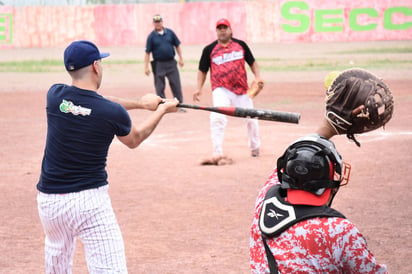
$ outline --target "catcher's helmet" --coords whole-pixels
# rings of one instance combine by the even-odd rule
[[[343,163],[341,155],[336,150],[334,144],[330,141],[316,134],[312,134],[302,138],[296,141],[289,146],[285,152],[277,161],[277,171],[279,180],[282,189],[288,189],[288,198],[293,203],[299,204],[320,205],[328,200],[331,188],[339,188],[342,178],[342,171]],[[289,197],[291,190],[300,190],[298,197],[294,203],[293,198]]]

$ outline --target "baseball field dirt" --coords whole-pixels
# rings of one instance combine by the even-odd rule
[[[152,135],[138,149],[130,150],[115,139],[110,149],[107,164],[111,198],[124,238],[129,273],[249,273],[249,232],[253,214],[255,199],[279,156],[292,141],[315,130],[324,112],[324,94],[323,79],[333,64],[339,69],[359,66],[364,67],[384,79],[392,91],[395,99],[394,116],[385,128],[357,136],[361,144],[360,148],[343,136],[336,136],[332,139],[345,160],[353,166],[349,185],[342,188],[335,199],[334,206],[356,224],[367,240],[371,250],[379,262],[387,265],[390,273],[410,273],[412,262],[410,258],[412,247],[411,192],[408,186],[412,160],[412,41],[389,41],[348,43],[249,45],[262,66],[262,78],[266,80],[264,89],[254,100],[256,108],[301,112],[301,119],[299,125],[265,121],[259,121],[262,145],[260,158],[252,158],[248,149],[245,124],[243,119],[230,117],[225,134],[224,152],[234,159],[234,164],[226,166],[199,166],[199,160],[210,155],[212,149],[209,128],[209,113],[201,110],[189,110],[185,113],[175,113],[166,115]],[[0,187],[2,194],[0,201],[0,273],[44,273],[44,234],[38,217],[36,199],[36,184],[39,176],[46,135],[46,118],[45,109],[46,91],[55,82],[69,83],[69,77],[62,66],[45,72],[31,72],[5,69],[12,61],[61,59],[63,49],[2,49],[0,60],[2,86],[0,90],[0,120],[3,131],[0,138]],[[111,57],[104,61],[104,77],[100,94],[127,97],[138,97],[153,90],[153,78],[144,75],[142,62],[144,54],[142,47],[101,49],[111,51]],[[181,73],[185,102],[192,103],[192,94],[196,86],[197,64],[202,46],[183,46],[183,53],[186,63]],[[82,245],[78,240],[72,273],[88,273]],[[133,122],[140,123],[149,115],[148,111],[134,110],[130,112]],[[201,105],[211,105],[209,79],[203,93]],[[172,96],[168,88],[167,95]]]

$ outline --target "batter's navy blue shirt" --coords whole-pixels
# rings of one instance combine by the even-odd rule
[[[106,161],[109,147],[115,135],[122,136],[128,135],[131,129],[131,121],[128,113],[124,107],[103,97],[96,92],[62,84],[55,84],[49,90],[47,96],[47,136],[40,178],[36,188],[40,191],[46,193],[69,193],[99,187],[107,184]]]
[[[164,32],[162,35],[154,30],[151,32],[147,39],[145,52],[148,53],[152,52],[153,59],[157,61],[168,61],[174,59],[175,55],[175,47],[180,46],[180,41],[172,30],[164,27]]]

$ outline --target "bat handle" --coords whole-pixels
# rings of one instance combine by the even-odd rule
[[[177,106],[179,108],[186,108],[197,109],[201,109],[203,108],[197,105],[190,104],[178,103]]]

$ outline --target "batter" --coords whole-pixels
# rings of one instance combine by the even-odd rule
[[[102,81],[103,67],[100,60],[110,55],[106,53],[100,53],[97,47],[89,41],[75,41],[68,46],[64,53],[65,67],[72,79],[72,85],[54,84],[47,93],[47,136],[40,177],[37,187],[38,191],[37,199],[39,216],[45,232],[45,257],[46,273],[71,273],[76,238],[80,239],[84,246],[89,273],[127,273],[126,259],[122,235],[111,204],[108,189],[106,162],[109,147],[115,135],[124,144],[130,148],[135,148],[152,133],[164,114],[177,111],[177,100],[166,100],[150,93],[137,100],[131,100],[112,97],[106,99],[97,93]],[[133,124],[126,109],[145,108],[154,111],[148,119],[138,127]]]

